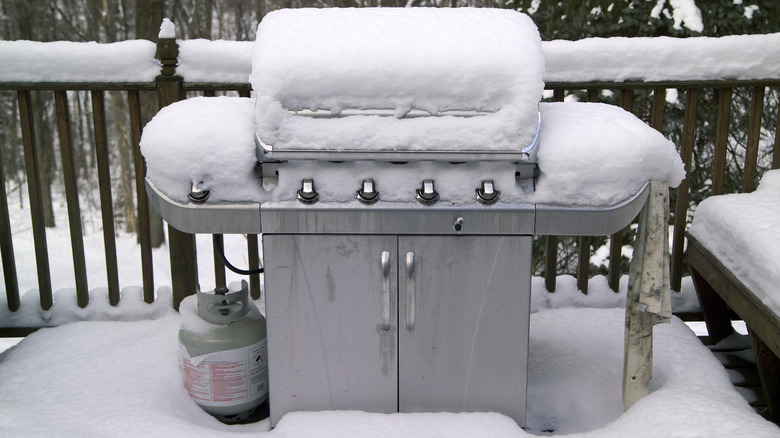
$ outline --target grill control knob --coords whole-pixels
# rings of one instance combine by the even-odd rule
[[[491,205],[497,202],[500,195],[500,191],[495,190],[493,180],[483,180],[480,188],[476,189],[477,196],[477,200],[481,203],[487,205]]]
[[[357,200],[364,204],[369,205],[376,203],[379,199],[379,193],[375,189],[374,182],[372,178],[367,178],[363,180],[361,189],[357,191]]]
[[[419,202],[425,205],[431,205],[436,203],[439,199],[439,195],[436,191],[434,187],[434,181],[431,179],[425,179],[422,184],[421,188],[417,190],[417,195],[416,197]]]
[[[201,186],[202,182],[199,184],[192,183],[191,187],[191,191],[188,196],[190,200],[194,203],[199,203],[197,204],[203,203],[207,200],[210,194],[209,190],[205,189]]]
[[[310,177],[302,180],[302,185],[301,189],[297,192],[297,199],[301,202],[305,204],[312,204],[316,203],[319,199],[319,194],[315,190],[313,181]]]

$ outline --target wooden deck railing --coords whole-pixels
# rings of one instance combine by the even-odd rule
[[[177,51],[175,41],[162,39],[158,43],[158,50],[163,66],[160,76],[152,83],[0,83],[0,90],[16,91],[30,205],[41,309],[48,310],[53,304],[51,279],[41,195],[41,171],[36,150],[35,126],[45,122],[34,118],[31,102],[31,91],[53,93],[56,109],[56,125],[41,128],[57,131],[69,223],[74,272],[78,305],[84,307],[89,301],[85,256],[72,138],[74,122],[70,117],[67,90],[90,93],[96,157],[110,304],[115,305],[120,301],[119,270],[116,251],[107,123],[105,91],[121,91],[127,93],[131,140],[133,144],[136,199],[144,300],[150,303],[156,298],[149,224],[149,209],[144,184],[145,164],[139,148],[142,126],[140,92],[156,91],[160,108],[194,94],[210,96],[222,91],[233,91],[246,98],[251,92],[249,83],[188,83],[175,73]],[[743,166],[741,191],[752,191],[762,170],[757,164],[761,127],[777,115],[764,111],[765,90],[772,87],[776,94],[780,86],[780,80],[734,81],[559,83],[548,83],[545,87],[553,92],[552,100],[562,101],[567,94],[580,93],[580,100],[596,101],[604,100],[634,112],[663,133],[665,116],[669,110],[683,111],[683,126],[672,126],[673,133],[664,133],[675,138],[689,176],[691,170],[704,167],[711,179],[711,187],[695,186],[687,179],[672,193],[674,230],[672,242],[672,289],[679,290],[684,271],[683,248],[691,193],[723,194],[725,177],[736,171],[727,165],[728,152]],[[168,243],[174,308],[186,296],[194,293],[198,277],[194,236],[169,227]],[[8,309],[17,311],[21,304],[5,183],[6,177],[0,165],[0,249]],[[714,89],[717,100],[713,159],[693,156],[695,142],[701,138],[696,131],[711,126],[710,122],[701,120],[698,103],[704,94],[711,95]],[[751,103],[746,108],[738,107],[736,112],[748,114],[744,150],[729,147],[730,124],[734,122],[731,109],[735,90],[741,95],[752,93]],[[558,270],[559,237],[545,237],[546,262],[543,270],[548,291],[554,291]],[[622,231],[610,236],[609,285],[617,291],[620,277],[628,269],[621,265]],[[576,271],[578,286],[586,294],[590,274],[591,238],[582,237],[577,239],[579,265]],[[259,266],[258,235],[249,235],[248,248],[250,270]],[[772,168],[780,168],[780,121],[774,129]],[[678,89],[685,100],[671,108],[665,93],[670,89]],[[225,268],[215,256],[215,276],[217,285],[225,284]],[[250,280],[253,298],[260,297],[259,276],[255,275]],[[0,335],[19,334],[25,330],[1,330]]]
[[[724,181],[730,170],[726,167],[730,133],[732,98],[735,89],[751,93],[751,100],[748,108],[737,108],[748,112],[746,148],[744,147],[741,192],[754,191],[758,177],[758,154],[762,123],[773,116],[777,117],[774,134],[771,168],[780,168],[780,115],[764,113],[764,102],[767,88],[772,87],[776,90],[780,87],[780,79],[744,81],[702,81],[632,82],[547,83],[546,88],[553,91],[555,101],[563,101],[567,91],[584,90],[588,101],[597,102],[603,91],[617,92],[618,98],[616,103],[625,109],[636,113],[636,96],[640,91],[648,95],[638,106],[648,108],[647,114],[636,114],[645,118],[649,125],[664,134],[664,116],[667,108],[666,93],[668,89],[680,90],[685,97],[683,108],[683,121],[677,146],[685,166],[686,174],[690,176],[694,169],[693,157],[694,145],[700,125],[697,118],[698,103],[702,90],[714,90],[717,97],[717,114],[715,122],[714,155],[712,162],[701,162],[698,166],[709,166],[708,174],[712,180],[708,196],[724,194]],[[672,254],[671,285],[673,290],[680,291],[684,269],[684,235],[687,224],[691,189],[701,193],[705,187],[691,187],[690,178],[686,178],[679,187],[673,190],[674,204],[671,208],[674,230],[671,245]],[[610,236],[610,261],[608,279],[611,288],[617,292],[619,279],[624,269],[616,262],[620,260],[622,231]],[[555,276],[557,237],[549,237],[547,244],[545,279],[548,291],[555,289]],[[577,271],[577,282],[581,291],[587,292],[588,263],[579,263]],[[579,240],[579,260],[589,260],[590,249],[588,239],[582,236]]]

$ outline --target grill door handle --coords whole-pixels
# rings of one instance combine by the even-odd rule
[[[390,251],[382,251],[381,256],[382,286],[382,322],[381,329],[385,331],[390,330],[391,325],[390,316]]]
[[[407,303],[406,314],[406,330],[413,330],[415,325],[415,254],[412,252],[406,252],[406,270],[407,274],[406,291],[406,299]]]

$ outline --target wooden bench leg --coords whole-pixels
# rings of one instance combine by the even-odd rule
[[[748,327],[750,337],[751,345],[756,361],[763,390],[772,420],[776,423],[780,422],[780,360],[764,342]]]
[[[731,324],[729,308],[725,302],[704,278],[701,274],[691,267],[691,274],[700,304],[711,342],[715,344],[726,337],[733,333],[733,328]]]

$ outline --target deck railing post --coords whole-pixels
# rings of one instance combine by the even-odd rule
[[[51,279],[42,200],[39,163],[37,154],[31,94],[29,90],[19,90],[17,94],[24,152],[28,187],[28,193],[30,201],[30,210],[33,227],[33,234],[39,291],[40,303],[42,310],[49,310],[53,304],[52,286]]]
[[[128,100],[130,111],[131,135],[132,136],[137,204],[138,228],[141,253],[143,290],[144,300],[147,304],[154,302],[154,291],[153,268],[149,205],[144,183],[146,168],[145,161],[140,151],[140,142],[142,127],[141,100],[139,90],[128,90]]]
[[[4,282],[6,288],[7,306],[10,311],[17,311],[20,305],[20,299],[12,234],[8,210],[7,197],[5,186],[5,178],[2,153],[2,148],[0,148],[0,256],[2,263]]]
[[[780,168],[780,105],[778,105],[778,110],[776,126],[775,133],[775,139],[774,143],[772,165],[772,169],[776,169]]]
[[[73,155],[70,113],[69,112],[67,94],[66,90],[56,90],[54,94],[60,145],[62,171],[66,195],[70,235],[78,306],[82,308],[86,307],[89,301],[89,293],[87,277],[80,206],[78,194],[77,178]]]
[[[761,134],[761,122],[763,114],[763,110],[765,93],[765,87],[760,85],[754,87],[751,101],[748,128],[747,143],[746,148],[742,192],[747,193],[754,191],[757,175],[757,162],[759,146],[759,141]]]
[[[686,177],[676,189],[676,200],[674,218],[674,234],[672,243],[671,290],[680,291],[682,283],[683,257],[689,198],[691,164],[696,134],[696,117],[699,92],[699,88],[687,88],[686,93],[682,138],[680,149],[680,154],[684,165]]]
[[[93,116],[93,122],[99,186],[101,212],[103,231],[105,260],[106,265],[109,300],[112,306],[116,306],[120,299],[120,292],[115,228],[112,197],[109,158],[109,150],[104,92],[100,90],[91,90],[91,97]]]
[[[187,296],[194,294],[198,283],[198,274],[195,235],[182,232],[169,225],[168,230],[169,248],[171,267],[171,276],[173,300],[173,307],[178,310],[180,302]],[[157,56],[162,65],[161,74],[156,80],[156,86],[158,94],[158,100],[160,108],[184,99],[182,77],[175,75],[179,51],[175,38],[158,38],[157,47]]]
[[[730,108],[732,100],[732,87],[724,87],[717,90],[718,102],[716,125],[715,150],[712,171],[712,179],[711,196],[723,194],[724,182],[726,169],[727,151],[729,130],[730,114]]]

